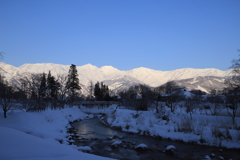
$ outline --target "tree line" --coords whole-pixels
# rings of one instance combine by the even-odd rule
[[[207,94],[199,90],[194,90],[190,91],[195,96],[185,97],[184,94],[185,89],[177,85],[174,81],[170,81],[158,87],[153,88],[146,85],[141,84],[130,87],[126,90],[116,93],[117,96],[121,97],[121,105],[122,105],[130,109],[141,110],[148,110],[154,108],[157,113],[163,112],[163,101],[164,105],[169,107],[172,113],[179,106],[184,105],[189,113],[192,113],[196,106],[205,101],[214,104],[210,107],[204,105],[204,109],[210,108],[211,114],[216,115],[220,104],[225,104],[234,120],[237,114],[240,99],[240,59],[236,60],[233,60],[231,68],[233,69],[232,74],[226,81],[227,87],[220,91],[212,90],[209,96],[204,100],[203,95]],[[2,75],[0,75],[0,105],[4,112],[4,118],[6,114],[16,102],[20,102],[19,104],[28,111],[39,111],[44,110],[48,107],[54,108],[64,108],[64,105],[73,106],[75,101],[83,100],[84,98],[81,94],[81,88],[78,77],[76,65],[72,64],[67,75],[68,76],[62,75],[53,76],[50,70],[47,75],[46,73],[38,74],[31,74],[27,73],[23,74],[20,80],[21,87],[9,85]],[[112,96],[110,96],[110,88],[102,82],[97,82],[94,84],[90,80],[88,100],[107,101],[113,100]],[[225,96],[224,100],[221,95]],[[179,102],[185,102],[180,104]]]
[[[26,109],[26,111],[42,111],[49,107],[53,109],[62,108],[66,106],[73,106],[76,101],[79,101],[84,99],[83,95],[81,95],[81,88],[76,67],[76,65],[72,64],[69,70],[67,75],[61,75],[53,76],[50,70],[48,73],[36,74],[24,73],[19,80],[20,86],[14,86],[9,84],[7,80],[4,80],[4,76],[0,75],[0,105],[4,112],[4,117],[7,118],[7,111],[13,108],[13,106],[17,104],[21,104],[20,108]],[[109,88],[101,82],[101,83],[97,82],[94,86],[91,80],[90,92],[92,92],[88,98],[100,101],[107,101],[111,100],[109,93]]]
[[[18,102],[22,105],[22,108],[24,108],[28,111],[38,111],[45,110],[48,106],[54,109],[59,108],[64,108],[64,105],[68,104],[69,106],[73,105],[73,102],[79,99],[81,88],[79,84],[78,74],[77,72],[76,65],[72,64],[70,68],[67,76],[61,75],[56,76],[58,77],[52,76],[51,71],[46,75],[45,73],[39,74],[32,74],[26,73],[22,76],[20,80],[21,86],[20,88],[9,85],[7,81],[4,80],[3,76],[0,75],[0,90],[1,88],[0,97],[0,104],[3,109],[4,113],[4,117],[6,118],[6,113],[12,106]]]

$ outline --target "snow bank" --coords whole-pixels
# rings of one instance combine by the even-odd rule
[[[3,118],[3,116],[0,117],[0,149],[0,159],[8,160],[12,159],[25,160],[29,159],[34,160],[69,160],[69,159],[73,160],[90,159],[88,160],[97,159],[108,159],[110,158],[101,157],[81,152],[77,150],[79,148],[67,145],[67,141],[66,136],[68,135],[66,132],[69,121],[73,121],[77,119],[83,119],[87,115],[76,107],[72,108],[67,108],[60,110],[47,110],[43,112],[35,112],[13,111],[8,113],[8,118]],[[60,139],[64,143],[62,144],[59,143]],[[1,111],[0,115],[3,115]]]
[[[205,145],[216,146],[220,146],[228,148],[240,148],[240,140],[239,138],[240,134],[239,130],[230,129],[226,127],[231,123],[231,117],[221,116],[209,116],[205,115],[193,114],[191,120],[189,114],[183,113],[177,113],[173,114],[168,112],[168,116],[170,119],[170,121],[164,120],[155,113],[151,111],[138,111],[122,109],[117,109],[117,110],[108,115],[107,122],[110,126],[115,127],[121,127],[123,131],[131,132],[139,134],[154,136],[159,136],[163,138],[169,138],[173,140],[181,140],[185,142],[195,143]],[[235,121],[239,122],[240,118],[238,116]],[[219,137],[222,133],[224,137]]]

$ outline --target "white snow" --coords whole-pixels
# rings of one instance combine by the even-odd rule
[[[204,160],[210,160],[212,159],[208,156],[210,155],[205,155]]]
[[[217,157],[221,160],[224,160],[224,157],[221,156]]]
[[[176,147],[172,145],[168,145],[166,148],[166,150],[172,150],[176,149]]]
[[[225,126],[228,125],[231,127],[231,117],[223,116],[217,116],[203,115],[198,112],[194,112],[192,115],[192,120],[190,119],[190,115],[185,112],[185,109],[179,108],[173,113],[170,112],[169,108],[166,107],[166,115],[170,117],[170,121],[163,120],[153,111],[138,111],[123,109],[118,109],[113,113],[108,114],[107,122],[110,126],[121,127],[123,131],[136,133],[137,134],[148,134],[151,136],[159,136],[163,138],[169,138],[173,140],[182,140],[185,142],[193,142],[204,145],[217,146],[221,145],[228,148],[240,148],[240,142],[239,137],[240,133],[238,130],[230,129],[228,131],[232,139],[223,139],[214,134],[214,128],[222,128],[218,131],[222,131],[222,134],[225,134],[226,128]],[[239,122],[240,118],[236,116],[236,121]],[[190,130],[184,130],[185,126],[189,126],[188,129]],[[137,113],[139,116],[132,116]],[[201,142],[201,139],[204,139],[204,142]],[[240,125],[237,122],[237,126]]]
[[[78,149],[82,151],[91,151],[92,150],[91,147],[87,146],[79,146]]]
[[[97,159],[106,160],[111,158],[102,157],[84,153],[77,150],[90,150],[90,147],[79,147],[72,145],[68,145],[67,138],[67,125],[69,128],[69,122],[80,118],[82,119],[86,116],[81,110],[76,107],[59,110],[48,110],[41,112],[35,112],[15,111],[9,112],[7,118],[3,118],[3,114],[1,110],[0,113],[0,159],[5,160],[14,160],[12,159],[21,160],[87,160],[93,160]],[[59,141],[63,141],[61,145]]]
[[[110,145],[115,146],[116,146],[122,143],[122,141],[115,141]]]
[[[140,144],[135,147],[136,148],[147,148],[149,147],[145,144]]]

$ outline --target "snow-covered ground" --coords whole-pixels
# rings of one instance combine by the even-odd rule
[[[3,118],[3,114],[0,110],[0,159],[3,160],[69,160],[106,160],[111,158],[107,158],[93,155],[79,151],[77,150],[91,149],[88,147],[79,147],[72,145],[68,145],[67,138],[67,128],[71,126],[69,126],[69,121],[73,121],[79,119],[84,119],[86,116],[86,114],[76,107],[71,108],[67,108],[60,110],[48,110],[41,112],[27,112],[19,110],[14,110],[9,112],[7,118]],[[63,142],[61,145],[59,141]]]
[[[236,117],[236,124],[233,128],[231,124],[231,117],[225,116],[217,116],[205,115],[198,112],[193,113],[191,120],[189,113],[187,114],[184,108],[179,108],[172,114],[167,107],[165,114],[169,119],[164,120],[162,116],[154,111],[137,111],[120,108],[116,109],[116,105],[113,105],[108,108],[99,109],[96,107],[88,108],[81,106],[81,109],[76,107],[59,110],[48,110],[41,112],[27,112],[20,110],[13,110],[8,113],[8,118],[3,118],[3,114],[0,110],[0,159],[7,160],[47,160],[80,160],[85,159],[89,160],[96,159],[110,159],[81,152],[85,150],[91,150],[91,148],[87,146],[78,147],[73,145],[68,145],[67,137],[68,135],[67,130],[70,126],[68,121],[73,121],[78,119],[82,119],[92,117],[85,113],[105,113],[106,117],[99,115],[100,119],[106,122],[111,126],[121,127],[123,131],[131,132],[139,134],[144,134],[154,136],[159,136],[163,138],[169,138],[175,140],[181,140],[185,142],[192,142],[205,145],[226,147],[229,148],[240,148],[240,118]]]
[[[231,117],[221,116],[213,116],[205,115],[193,114],[191,120],[189,114],[183,113],[178,112],[174,114],[169,111],[167,113],[170,120],[163,120],[161,116],[151,111],[141,111],[137,112],[132,110],[118,109],[111,114],[108,114],[107,122],[110,126],[121,127],[123,131],[131,132],[140,134],[144,134],[152,136],[159,136],[163,138],[169,138],[173,140],[182,140],[185,142],[191,142],[199,144],[214,146],[218,146],[230,148],[240,148],[240,133],[239,126],[240,118],[238,117],[236,118],[237,128],[231,128]]]
[[[232,120],[230,116],[213,116],[210,114],[206,115],[206,112],[202,112],[196,111],[192,113],[192,120],[190,114],[186,112],[184,107],[180,107],[176,109],[174,113],[171,113],[169,108],[165,107],[166,109],[165,116],[170,119],[165,120],[161,114],[156,114],[155,110],[151,111],[139,111],[124,109],[115,109],[112,106],[110,110],[106,109],[102,109],[98,110],[93,108],[91,109],[87,108],[83,109],[90,113],[94,113],[101,112],[107,114],[107,118],[101,118],[102,121],[112,127],[121,127],[123,131],[135,133],[140,134],[149,135],[155,137],[169,138],[173,140],[181,140],[185,142],[196,143],[202,145],[217,146],[229,148],[240,148],[240,117],[236,117],[236,125],[232,127]]]

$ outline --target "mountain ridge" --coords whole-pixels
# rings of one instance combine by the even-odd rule
[[[157,70],[145,67],[136,67],[138,68],[134,68],[129,70],[119,70],[122,71],[128,71],[136,69],[148,69],[156,71],[166,72],[178,70],[187,69],[202,70],[209,69],[213,69],[225,72],[226,71],[215,68],[188,68],[190,67],[185,68],[181,68],[167,71]],[[69,66],[69,67],[72,65],[66,65],[54,63],[26,63],[17,67],[13,65],[5,63],[6,62],[0,62],[0,67],[3,64],[9,65],[13,67],[18,68],[25,65],[41,65],[50,64],[64,66]],[[92,66],[98,68],[106,67],[107,66],[115,68],[114,66],[106,65],[99,67],[96,66],[90,63],[85,64],[80,66],[75,65],[78,67],[88,66]],[[225,70],[227,71],[231,70],[230,68],[229,70]]]
[[[75,66],[77,67],[80,83],[86,87],[82,87],[86,89],[90,81],[94,83],[103,81],[107,82],[109,86],[112,90],[116,90],[116,88],[121,88],[118,86],[122,86],[122,88],[126,88],[127,85],[140,83],[148,85],[152,87],[156,87],[161,85],[171,80],[181,80],[194,78],[199,77],[204,77],[208,76],[225,78],[230,75],[231,70],[224,71],[214,68],[199,69],[189,68],[184,68],[168,71],[155,70],[153,69],[143,67],[135,68],[131,70],[120,70],[112,66],[106,66],[98,67],[89,63],[81,66]],[[63,74],[67,75],[70,67],[70,65],[65,65],[50,63],[40,63],[32,64],[28,63],[17,67],[1,62],[0,61],[0,66],[3,70],[1,73],[5,76],[7,80],[15,79],[19,79],[23,73],[29,73],[44,73],[42,72],[48,73],[50,69],[52,75],[56,76],[59,74]],[[134,82],[130,84],[130,80],[133,80]],[[126,84],[124,81],[125,78]],[[203,85],[207,86],[206,84]]]

